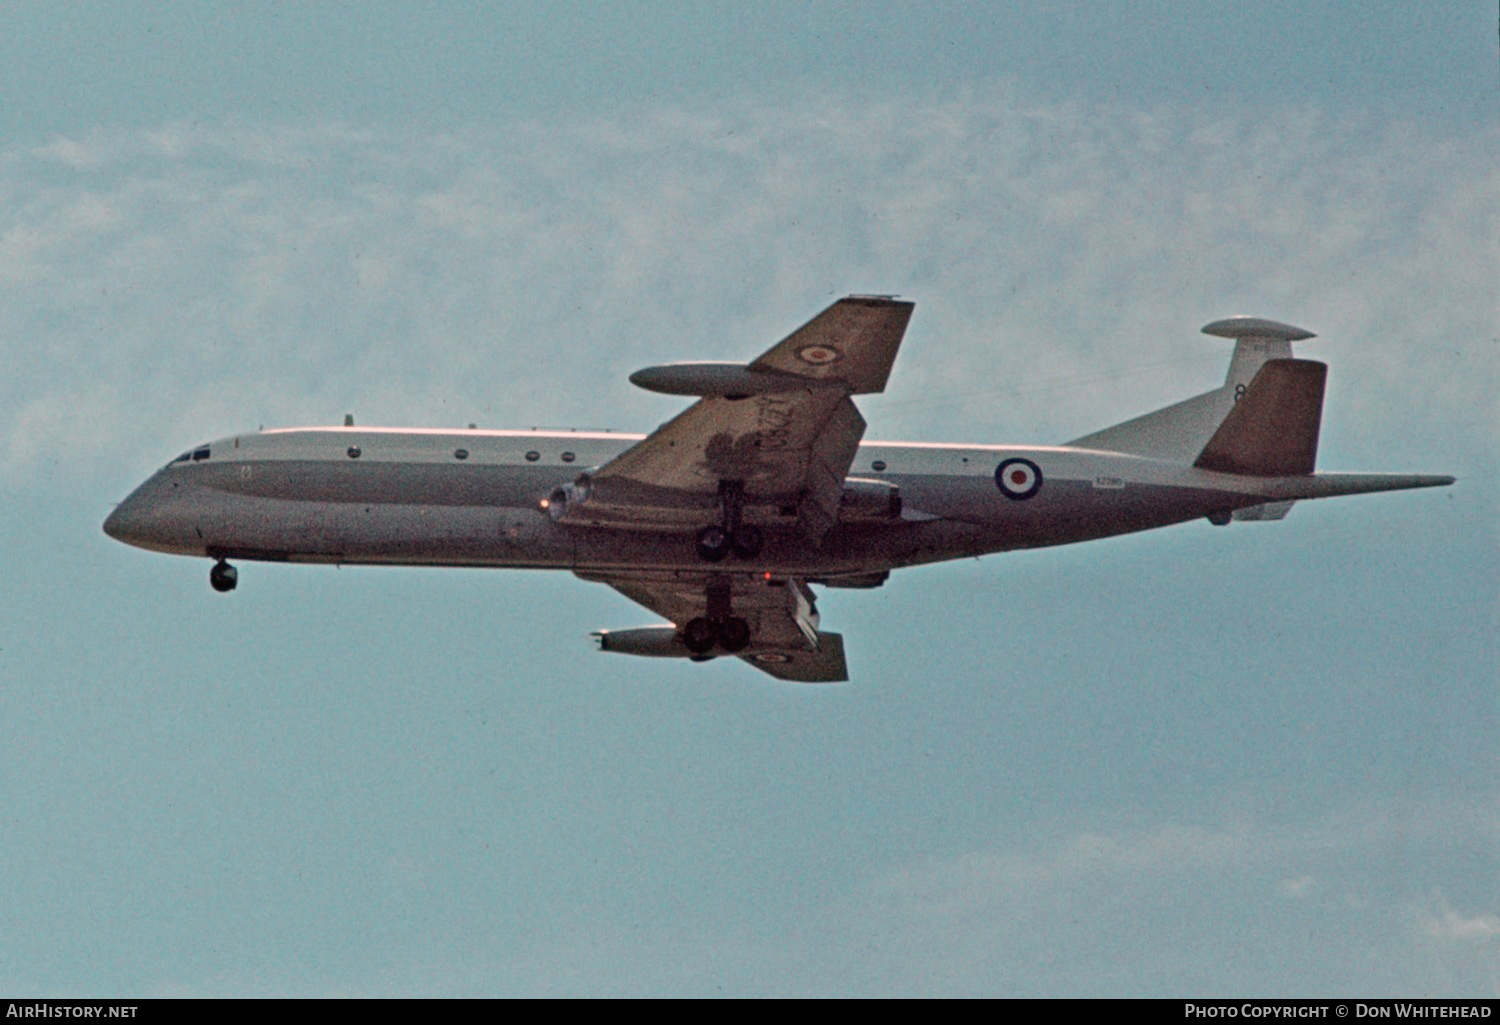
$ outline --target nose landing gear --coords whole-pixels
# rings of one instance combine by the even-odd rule
[[[217,592],[226,593],[234,590],[237,585],[237,569],[220,558],[211,569],[209,578],[211,586]]]

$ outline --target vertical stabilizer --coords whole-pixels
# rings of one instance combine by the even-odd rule
[[[1263,367],[1270,360],[1285,360],[1293,358],[1291,342],[1314,338],[1315,334],[1293,326],[1261,318],[1239,316],[1213,322],[1202,328],[1203,333],[1235,340],[1235,346],[1223,387],[1073,440],[1068,445],[1192,463],[1198,458]]]
[[[1193,464],[1204,469],[1243,475],[1277,477],[1312,475],[1315,468],[1327,367],[1322,362],[1277,358],[1265,363]]]

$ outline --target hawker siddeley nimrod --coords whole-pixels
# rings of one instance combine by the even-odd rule
[[[553,568],[608,585],[667,619],[666,624],[594,634],[603,651],[704,660],[731,654],[783,681],[832,682],[848,679],[842,637],[822,630],[811,586],[879,587],[896,567],[1089,540],[1189,521],[1277,520],[1298,500],[1451,484],[1448,475],[1314,473],[1327,365],[1293,357],[1291,343],[1314,335],[1264,318],[1233,317],[1203,327],[1203,332],[1235,341],[1227,379],[1218,389],[1056,447],[861,441],[867,426],[851,397],[883,391],[914,304],[881,295],[842,298],[751,363],[676,363],[640,370],[630,380],[645,389],[698,400],[650,435],[584,431],[315,427],[274,429],[228,437],[187,451],[140,485],[103,524],[108,535],[142,548],[214,559],[209,581],[217,591],[231,591],[238,580],[230,559],[346,564]]]

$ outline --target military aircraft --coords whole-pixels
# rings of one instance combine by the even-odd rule
[[[1282,518],[1298,500],[1452,484],[1452,476],[1314,472],[1327,365],[1293,357],[1291,343],[1315,337],[1308,331],[1266,319],[1238,316],[1205,325],[1203,332],[1235,341],[1224,386],[1056,447],[863,441],[866,425],[851,396],[883,391],[914,305],[886,295],[842,298],[751,363],[676,363],[642,369],[629,379],[642,388],[698,400],[650,435],[592,431],[370,428],[353,425],[273,429],[227,437],[186,451],[139,486],[104,522],[106,534],[143,549],[212,558],[211,586],[226,593],[238,583],[231,559],[343,564],[553,568],[608,585],[670,622],[593,634],[602,651],[705,660],[730,654],[781,680],[812,683],[848,680],[842,636],[822,630],[811,584],[849,588],[881,587],[892,569],[1011,550],[1074,543],[1204,518],[1215,524]]]

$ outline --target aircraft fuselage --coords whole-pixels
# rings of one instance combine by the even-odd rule
[[[675,363],[645,368],[630,377],[641,388],[697,400],[649,435],[588,431],[499,431],[338,427],[287,428],[228,437],[186,452],[141,485],[105,522],[106,533],[141,548],[213,558],[210,586],[225,593],[238,585],[233,559],[323,563],[564,569],[612,588],[668,622],[593,635],[602,651],[703,660],[730,654],[783,682],[830,683],[849,679],[842,635],[824,630],[811,585],[878,587],[897,567],[1103,538],[1205,517],[1215,524],[1282,518],[1295,500],[1449,484],[1452,477],[1394,474],[1317,474],[1315,465],[1327,365],[1293,357],[1292,343],[1314,337],[1304,329],[1261,318],[1235,317],[1210,323],[1202,331],[1236,342],[1223,386],[1058,446],[961,445],[864,441],[866,423],[853,397],[883,392],[914,304],[883,295],[839,299],[750,363]]]
[[[273,430],[224,438],[184,454],[143,483],[106,521],[107,534],[142,548],[183,555],[294,562],[571,569],[701,570],[691,530],[707,513],[686,510],[682,529],[594,528],[583,522],[559,522],[549,513],[550,495],[641,440],[642,435],[606,432],[442,430],[319,427]],[[860,445],[850,476],[899,488],[899,503],[850,508],[816,547],[768,517],[764,550],[754,559],[725,565],[724,570],[825,579],[1015,549],[1062,544],[1153,528],[1275,501],[1365,490],[1336,484],[1340,477],[1252,478],[1216,473],[1164,460],[1076,448],[869,442]],[[1014,470],[1014,483],[996,479],[1002,464]]]

